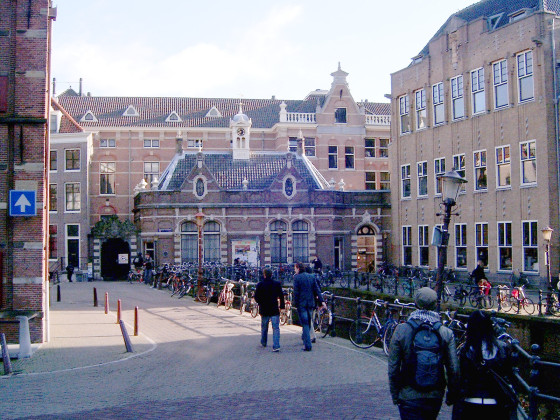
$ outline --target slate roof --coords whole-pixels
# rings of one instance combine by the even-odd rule
[[[560,14],[560,0],[483,0],[474,4],[451,15],[445,23],[436,33],[432,38],[432,40],[437,38],[443,34],[448,23],[453,17],[457,17],[467,22],[471,22],[482,17],[488,18],[503,13],[495,28],[495,30],[509,23],[509,15],[517,11],[524,9],[530,9],[534,11],[541,10],[541,2],[544,10]],[[430,52],[427,44],[419,55],[424,56]]]
[[[268,189],[281,171],[287,166],[288,154],[252,154],[249,160],[233,160],[232,154],[228,153],[203,153],[204,164],[216,181],[221,190],[242,190],[244,178],[248,181],[247,190],[263,190]],[[175,157],[176,161],[171,163],[162,175],[159,185],[159,190],[179,190],[186,179],[196,165],[197,159],[197,153],[188,153]],[[312,172],[303,158],[293,155],[292,164],[299,173],[308,189],[322,189],[320,183],[313,177]],[[327,181],[319,180],[324,187]]]
[[[105,97],[61,95],[56,98],[61,105],[77,121],[84,127],[205,127],[228,128],[231,118],[239,112],[239,99],[227,98],[196,98],[174,97]],[[321,106],[325,100],[324,95],[309,95],[303,100],[251,99],[242,99],[243,111],[252,120],[252,128],[270,128],[279,122],[280,103],[285,102],[287,112],[315,113],[318,102]],[[366,109],[374,113],[385,115],[390,115],[390,104],[383,104],[367,103]],[[168,122],[164,121],[174,110],[183,121],[177,122]],[[138,112],[139,116],[122,116],[131,104]],[[206,117],[207,112],[214,107],[221,113],[222,117]],[[81,121],[82,117],[90,110],[98,121]]]

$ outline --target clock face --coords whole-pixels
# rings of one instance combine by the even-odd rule
[[[243,136],[245,134],[245,130],[242,128],[238,128],[237,133],[239,136]]]

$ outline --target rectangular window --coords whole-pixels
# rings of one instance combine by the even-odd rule
[[[336,146],[329,146],[328,149],[328,155],[329,169],[337,169],[338,167],[338,147]]]
[[[496,148],[497,179],[497,184],[498,188],[502,188],[511,186],[511,170],[510,153],[510,149],[509,145],[507,146],[501,146]]]
[[[49,170],[52,171],[56,171],[57,169],[57,151],[52,151],[51,149],[50,154]]]
[[[459,268],[466,269],[467,267],[467,224],[455,224],[455,247],[456,255],[455,264],[456,268],[461,269]]]
[[[439,125],[445,123],[444,100],[444,95],[443,82],[435,84],[432,88],[433,103],[434,113],[434,126]]]
[[[533,64],[532,51],[528,51],[517,55],[518,75],[519,102],[531,101],[534,97]]]
[[[144,139],[144,148],[159,148],[159,139]]]
[[[530,141],[520,143],[521,176],[522,185],[533,184],[537,183],[536,172],[536,143],[535,139]]]
[[[402,226],[403,243],[403,265],[412,265],[412,239],[411,235],[412,227],[410,226]]]
[[[316,151],[315,138],[305,138],[304,140],[305,156],[310,157],[315,157],[316,155]]]
[[[385,139],[381,138],[380,140],[379,138],[379,152],[378,157],[383,158],[384,158],[388,157],[389,145],[389,139]]]
[[[216,262],[220,261],[220,234],[208,234],[204,233],[203,244],[204,262]]]
[[[475,151],[473,154],[474,165],[475,183],[474,187],[476,191],[487,191],[487,169],[486,150],[482,150],[480,151]]]
[[[535,272],[539,272],[538,249],[538,244],[539,234],[537,226],[537,221],[522,221],[522,230],[523,239],[522,237],[523,253],[523,271]]]
[[[69,171],[73,171],[80,170],[80,150],[78,149],[75,149],[71,150],[65,150],[65,158],[66,166],[65,170]]]
[[[380,185],[380,189],[383,190],[389,191],[390,189],[390,172],[382,171],[380,173],[379,171]]]
[[[116,143],[115,139],[101,139],[100,142],[100,148],[112,148],[116,147]]]
[[[429,265],[429,248],[430,244],[429,237],[429,227],[426,225],[418,225],[418,236],[419,258],[419,265],[425,267]]]
[[[446,171],[445,166],[445,158],[438,158],[434,160],[434,169],[435,189],[436,195],[441,195],[442,193],[442,183],[440,178],[439,177],[444,174],[445,174]]]
[[[417,163],[418,188],[418,196],[425,196],[428,194],[428,190],[427,185],[428,187],[427,165],[427,161]]]
[[[493,75],[494,97],[494,106],[496,109],[508,106],[509,102],[508,85],[507,62],[506,60],[502,60],[493,64]]]
[[[354,147],[352,146],[346,146],[345,149],[345,165],[346,169],[354,169],[355,165],[354,156]]]
[[[409,133],[411,130],[410,122],[409,107],[409,99],[407,95],[399,97],[399,105],[400,127],[400,133],[403,134]]]
[[[512,270],[512,226],[511,222],[498,222],[498,270]]]
[[[187,148],[194,148],[201,149],[203,146],[203,139],[188,139],[187,142]]]
[[[49,243],[48,258],[52,260],[56,260],[58,258],[57,245],[57,225],[49,225]]]
[[[465,178],[465,170],[466,166],[465,161],[465,154],[461,154],[457,155],[453,155],[453,168],[461,177]],[[465,192],[465,185],[464,183],[460,190],[461,194]]]
[[[50,184],[49,187],[49,211],[57,212],[57,184]]]
[[[181,237],[181,261],[187,263],[198,263],[198,240],[197,235],[189,234],[182,234]]]
[[[365,175],[365,189],[368,190],[377,190],[376,176],[376,172],[366,172]]]
[[[148,184],[148,186],[151,186],[152,181],[159,179],[159,162],[144,162],[144,179]]]
[[[365,139],[365,157],[376,157],[375,139]]]
[[[485,99],[484,71],[484,68],[480,68],[471,72],[471,82],[472,104],[473,114],[476,114],[484,112],[486,108]]]
[[[298,142],[298,138],[296,137],[289,137],[289,151],[293,153],[295,153],[297,152]]]
[[[411,195],[411,193],[410,164],[405,165],[401,166],[401,198],[409,198]]]
[[[346,123],[347,121],[347,112],[346,108],[337,108],[335,111],[335,123]]]
[[[453,120],[461,119],[465,116],[464,111],[464,101],[463,80],[463,76],[459,75],[451,79],[451,86],[452,108],[452,112]]]
[[[111,194],[115,194],[115,184],[116,162],[100,162],[100,194],[105,195]]]
[[[415,100],[416,122],[416,129],[423,129],[427,127],[426,101],[425,89],[421,89],[415,92]]]
[[[81,211],[80,183],[66,183],[65,186],[65,211],[69,212],[74,211]]]
[[[486,269],[488,265],[488,223],[485,222],[481,223],[475,223],[475,240],[477,261],[482,261]]]

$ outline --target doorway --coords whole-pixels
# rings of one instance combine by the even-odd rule
[[[127,278],[130,268],[130,246],[127,242],[119,238],[112,238],[106,240],[101,247],[101,275],[104,280],[119,280]]]
[[[361,227],[358,231],[357,245],[358,249],[357,256],[357,270],[365,272],[371,271],[375,271],[376,253],[376,238],[374,229],[370,226],[365,225]]]

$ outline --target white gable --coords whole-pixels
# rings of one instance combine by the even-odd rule
[[[206,117],[212,117],[216,118],[218,117],[222,117],[222,115],[218,109],[214,106],[207,112]]]
[[[174,111],[169,114],[165,121],[168,122],[182,122],[182,120],[179,116],[175,111]]]
[[[91,110],[88,110],[80,120],[80,122],[98,122],[98,120]]]
[[[139,116],[139,114],[135,107],[133,105],[129,105],[128,107],[123,114],[123,116]]]

